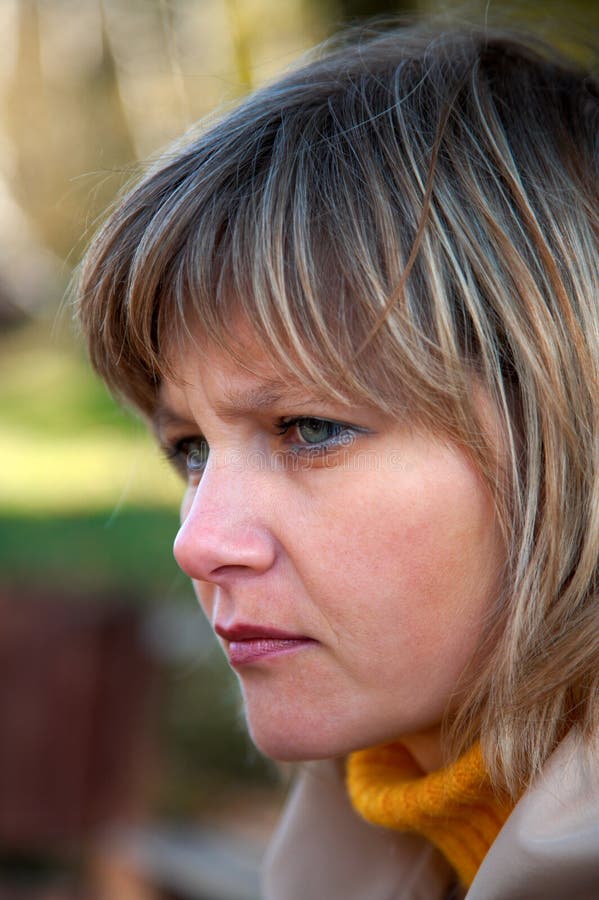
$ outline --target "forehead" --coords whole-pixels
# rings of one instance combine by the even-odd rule
[[[245,319],[238,315],[234,319],[226,334],[212,335],[201,328],[192,326],[184,336],[171,343],[166,354],[169,375],[164,381],[163,392],[175,387],[203,383],[208,391],[214,387],[226,392],[240,382],[246,385],[261,385],[265,393],[268,389],[273,395],[287,385],[293,384],[299,389],[303,384],[302,380],[292,374],[292,364],[285,365]]]
[[[220,415],[231,416],[255,413],[290,403],[299,408],[316,400],[331,399],[322,389],[301,379],[282,364],[274,359],[249,330],[232,331],[230,343],[224,347],[204,336],[199,337],[191,336],[171,351],[168,362],[169,376],[163,379],[153,420],[158,427],[172,416],[183,417],[193,403],[208,403]]]

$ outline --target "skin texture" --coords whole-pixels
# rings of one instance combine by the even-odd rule
[[[284,652],[236,665],[252,739],[265,754],[286,761],[337,756],[401,736],[426,770],[440,765],[439,726],[461,674],[474,654],[482,626],[496,596],[504,551],[490,496],[465,453],[445,440],[390,420],[368,406],[339,406],[279,377],[257,346],[247,345],[252,372],[244,369],[212,346],[181,353],[174,378],[164,384],[156,424],[159,437],[188,481],[174,556],[193,582],[200,604],[213,626],[229,629],[241,624],[275,629],[310,640]],[[353,430],[301,421],[282,433],[281,420],[299,416],[351,423]],[[306,449],[304,442],[325,434],[328,446]],[[221,638],[225,654],[234,650]]]

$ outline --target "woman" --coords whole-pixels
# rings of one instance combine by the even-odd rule
[[[599,492],[597,473],[597,227],[599,90],[589,73],[532,40],[508,33],[418,26],[347,43],[339,42],[169,154],[121,201],[87,254],[80,287],[80,315],[95,367],[117,393],[144,413],[187,485],[175,553],[240,680],[250,734],[263,752],[277,759],[311,761],[304,769],[266,864],[265,894],[270,900],[386,898],[592,898],[599,892],[598,681],[597,565]]]

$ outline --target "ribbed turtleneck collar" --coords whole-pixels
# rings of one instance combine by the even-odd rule
[[[373,824],[398,830],[418,833],[426,838],[440,850],[455,870],[464,886],[470,885],[483,859],[511,811],[513,804],[497,795],[493,790],[484,767],[480,746],[476,745],[451,766],[425,775],[405,748],[398,742],[351,753],[347,766],[347,783],[350,799],[356,811]]]

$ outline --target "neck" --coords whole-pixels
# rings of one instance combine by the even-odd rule
[[[442,751],[441,738],[441,730],[440,726],[436,726],[435,728],[425,731],[406,736],[402,736],[401,741],[418,765],[422,772],[427,774],[440,769],[444,766],[444,759]]]

